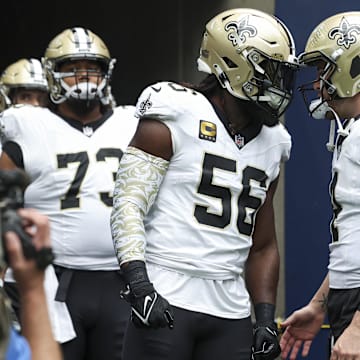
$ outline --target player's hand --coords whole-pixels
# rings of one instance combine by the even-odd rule
[[[9,262],[9,265],[12,269],[20,291],[26,291],[34,288],[43,286],[44,268],[40,268],[37,266],[36,259],[29,259],[24,256],[23,247],[19,237],[14,231],[7,231],[4,235],[5,246]],[[32,239],[32,243],[36,251],[41,251],[44,249],[51,249],[50,244],[50,227],[48,217],[36,211],[37,210],[26,208],[28,209],[19,209],[18,213],[22,220],[24,229],[31,238]]]
[[[348,360],[346,359],[356,360],[360,359],[360,313],[359,308],[353,316],[351,323],[347,326],[343,332],[336,341],[332,349],[330,360]]]
[[[154,288],[153,285],[148,278],[144,262],[140,261],[134,261],[129,263],[124,267],[122,269],[124,279],[127,285],[126,290],[121,292],[121,297],[131,304],[132,310],[132,321],[136,327],[162,328],[167,326],[171,329],[173,328],[174,320],[173,311],[168,301],[161,296]]]
[[[281,337],[280,343],[282,351],[281,358],[286,359],[295,360],[300,350],[303,357],[306,357],[309,353],[312,342],[316,335],[319,331],[324,320],[325,313],[318,305],[312,302],[302,308],[293,312],[281,325],[285,330]]]
[[[269,320],[267,321],[256,322],[254,329],[253,341],[252,354],[252,360],[272,360],[276,358],[280,354],[281,350],[278,339],[278,332],[277,327],[275,322]]]
[[[130,289],[127,291],[121,293],[122,298],[123,298],[131,304],[132,310],[131,317],[132,321],[136,327],[141,327],[162,328],[167,326],[172,329],[173,325],[173,316],[171,307],[167,300],[165,299],[155,291],[139,297],[133,295]]]

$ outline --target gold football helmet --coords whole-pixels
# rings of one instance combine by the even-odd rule
[[[46,92],[48,91],[48,85],[42,65],[39,60],[34,58],[27,59],[23,58],[8,66],[1,75],[0,82],[0,111],[2,111],[13,104],[12,95],[14,90],[18,88],[40,90]]]
[[[49,84],[51,100],[56,104],[61,103],[70,98],[84,100],[92,100],[97,98],[105,105],[113,105],[113,98],[111,91],[110,83],[113,69],[116,60],[111,57],[107,47],[100,37],[88,29],[80,27],[73,27],[65,30],[56,36],[49,44],[45,52],[43,59],[43,63]],[[72,87],[68,86],[64,80],[67,76],[76,76],[76,70],[72,73],[63,73],[59,72],[59,64],[69,61],[84,60],[82,59],[97,61],[102,67],[101,81],[97,84],[84,82],[80,82],[76,85]]]
[[[245,8],[238,8],[222,12],[207,23],[200,50],[200,56],[198,60],[198,69],[209,74],[215,74],[221,85],[229,91],[235,97],[253,102],[271,112],[274,117],[278,118],[286,109],[292,97],[295,74],[298,69],[294,41],[290,32],[284,24],[277,18],[258,10]]]
[[[313,30],[308,39],[303,53],[299,55],[299,62],[306,65],[313,66],[318,66],[322,61],[325,65],[319,78],[321,86],[326,88],[327,92],[333,99],[338,98],[351,97],[360,92],[360,12],[346,12],[335,15],[328,18],[323,21]]]
[[[317,68],[317,76],[315,80],[310,83],[300,86],[300,90],[302,94],[311,116],[316,119],[320,119],[331,118],[329,137],[328,143],[326,144],[329,151],[333,151],[335,147],[335,139],[336,133],[345,136],[349,134],[348,128],[344,128],[340,117],[334,109],[329,105],[328,101],[355,96],[360,92],[360,12],[344,12],[332,16],[324,20],[313,30],[308,39],[303,53],[299,55],[299,62],[305,65]],[[315,94],[315,99],[308,99],[306,93],[309,91]],[[335,130],[337,123],[337,130]]]

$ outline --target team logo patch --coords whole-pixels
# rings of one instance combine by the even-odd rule
[[[150,109],[152,106],[152,101],[151,103],[150,98],[151,94],[149,94],[148,98],[140,103],[139,107],[139,111],[141,115],[144,115],[148,109]]]
[[[232,43],[233,46],[238,46],[245,42],[246,38],[255,37],[257,34],[257,30],[254,26],[249,24],[249,15],[247,15],[239,20],[238,22],[234,21],[227,23],[224,28],[228,33],[229,31],[228,38]]]
[[[216,124],[207,121],[201,120],[200,119],[199,134],[199,138],[201,139],[210,141],[215,142],[217,133]]]
[[[338,27],[333,28],[329,31],[328,36],[333,41],[336,37],[337,39],[337,43],[339,46],[343,46],[347,49],[349,49],[350,48],[352,44],[356,43],[356,40],[355,33],[360,34],[360,24],[350,24],[345,17],[343,17]]]

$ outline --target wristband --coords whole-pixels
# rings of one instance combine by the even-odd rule
[[[259,303],[254,306],[255,315],[256,319],[257,322],[268,321],[274,321],[275,313],[275,306],[274,304],[266,303]]]
[[[125,282],[129,286],[132,293],[135,297],[145,296],[153,292],[154,292],[154,288],[148,277],[145,264],[143,261],[132,261],[121,267],[122,275]]]

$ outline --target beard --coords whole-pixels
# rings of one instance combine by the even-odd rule
[[[276,114],[268,105],[264,104],[260,105],[261,104],[249,101],[243,101],[244,112],[251,123],[255,123],[271,127],[277,125],[279,122],[279,118]]]
[[[84,100],[71,98],[67,100],[67,104],[76,115],[81,116],[88,114],[98,106],[100,105],[100,100],[96,98],[91,100]]]

